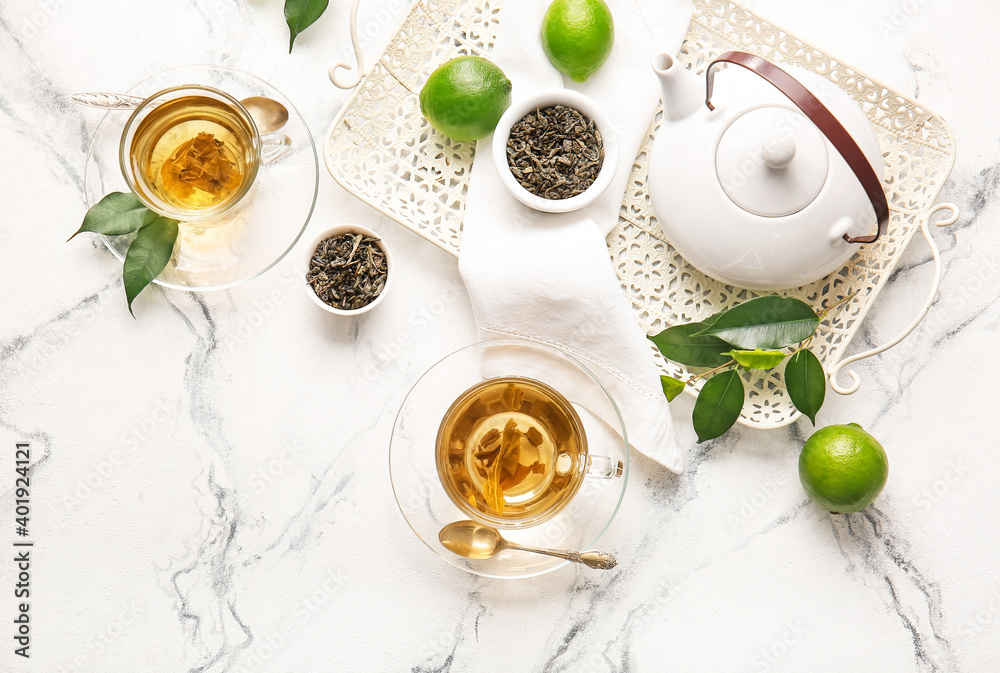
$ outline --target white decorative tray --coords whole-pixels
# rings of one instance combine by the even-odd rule
[[[331,174],[345,189],[438,246],[457,255],[475,143],[452,141],[434,131],[419,113],[418,90],[433,69],[452,57],[468,54],[489,56],[501,16],[501,0],[416,0],[375,66],[367,73],[334,122],[325,142],[325,159]],[[819,311],[851,295],[852,299],[831,310],[810,346],[824,365],[835,391],[846,393],[856,391],[859,381],[842,388],[835,378],[844,365],[893,346],[918,324],[923,311],[904,333],[881,348],[844,360],[846,349],[916,230],[922,229],[935,257],[936,275],[927,305],[935,297],[940,274],[937,253],[926,227],[933,212],[951,209],[947,224],[957,219],[958,209],[950,204],[933,206],[954,165],[954,142],[943,120],[910,99],[878,83],[729,0],[694,0],[695,12],[678,59],[699,75],[716,56],[733,49],[754,53],[776,63],[789,63],[820,74],[850,94],[872,121],[885,158],[885,184],[892,214],[887,233],[877,243],[865,245],[842,269],[813,284],[783,293],[803,299]],[[758,295],[752,291],[721,284],[689,265],[667,242],[653,213],[646,184],[649,150],[662,116],[657,112],[634,164],[617,225],[607,238],[609,253],[640,322],[650,335],[676,324],[700,320],[715,312]],[[753,427],[777,428],[796,420],[798,414],[788,397],[779,369],[745,373],[747,398],[740,422]],[[656,352],[657,361],[664,374],[686,378],[689,373],[681,366],[665,360]]]

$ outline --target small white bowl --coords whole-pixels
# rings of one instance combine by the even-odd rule
[[[307,246],[304,258],[304,268],[302,272],[303,284],[308,295],[317,306],[332,314],[347,316],[355,316],[369,311],[382,301],[390,286],[393,275],[393,261],[389,250],[383,239],[375,232],[368,228],[357,224],[347,223],[331,227],[323,231]],[[360,308],[352,310],[339,309],[329,305],[319,298],[306,279],[312,257],[320,243],[328,238],[348,233],[357,233],[377,239],[377,246],[385,253],[387,274],[385,285],[379,295],[370,303]]]
[[[607,189],[618,167],[619,155],[618,138],[606,113],[594,100],[574,90],[562,88],[541,90],[514,102],[500,118],[493,136],[492,147],[494,163],[501,180],[510,193],[523,204],[541,211],[559,213],[579,209],[591,203]],[[507,144],[512,126],[530,112],[558,104],[573,108],[592,120],[603,138],[604,162],[594,183],[582,193],[567,199],[547,199],[531,193],[520,184],[511,172],[507,158]]]

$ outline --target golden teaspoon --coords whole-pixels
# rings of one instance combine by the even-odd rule
[[[552,556],[583,564],[592,568],[606,570],[614,568],[618,562],[612,554],[593,550],[581,552],[574,550],[555,550],[524,546],[513,543],[503,538],[498,530],[471,520],[449,523],[439,532],[439,540],[446,549],[460,556],[475,560],[490,559],[504,549],[518,550]]]
[[[281,103],[273,99],[257,96],[242,99],[240,103],[247,111],[253,119],[258,128],[260,135],[266,135],[278,130],[288,122],[289,116],[288,109]],[[72,94],[71,99],[79,105],[109,110],[133,110],[144,102],[145,98],[123,94],[103,92],[89,92]]]

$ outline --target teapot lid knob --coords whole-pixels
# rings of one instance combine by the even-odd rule
[[[763,217],[782,217],[801,211],[818,197],[827,179],[829,166],[826,140],[820,131],[800,112],[785,106],[754,108],[732,121],[719,140],[716,152],[715,166],[718,180],[725,194],[738,206],[744,210]]]
[[[765,141],[761,149],[762,157],[768,168],[776,170],[784,169],[791,163],[795,156],[796,152],[796,146],[792,137],[778,135]]]

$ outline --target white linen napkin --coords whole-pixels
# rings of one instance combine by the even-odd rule
[[[614,181],[601,198],[582,210],[564,214],[541,213],[522,205],[505,190],[493,164],[490,136],[478,142],[467,201],[459,266],[469,293],[481,339],[522,337],[550,344],[581,359],[597,374],[621,408],[631,446],[675,472],[683,470],[683,460],[649,344],[622,289],[609,255],[605,237],[615,227],[629,173],[659,98],[659,88],[649,63],[657,51],[677,52],[692,13],[688,2],[660,0],[608,0],[615,20],[615,44],[607,63],[584,84],[571,83],[548,62],[540,41],[542,19],[549,3],[538,0],[505,0],[492,59],[512,81],[514,100],[541,88],[568,86],[588,95],[603,106],[619,135],[621,155]],[[616,418],[603,418],[614,429]]]

